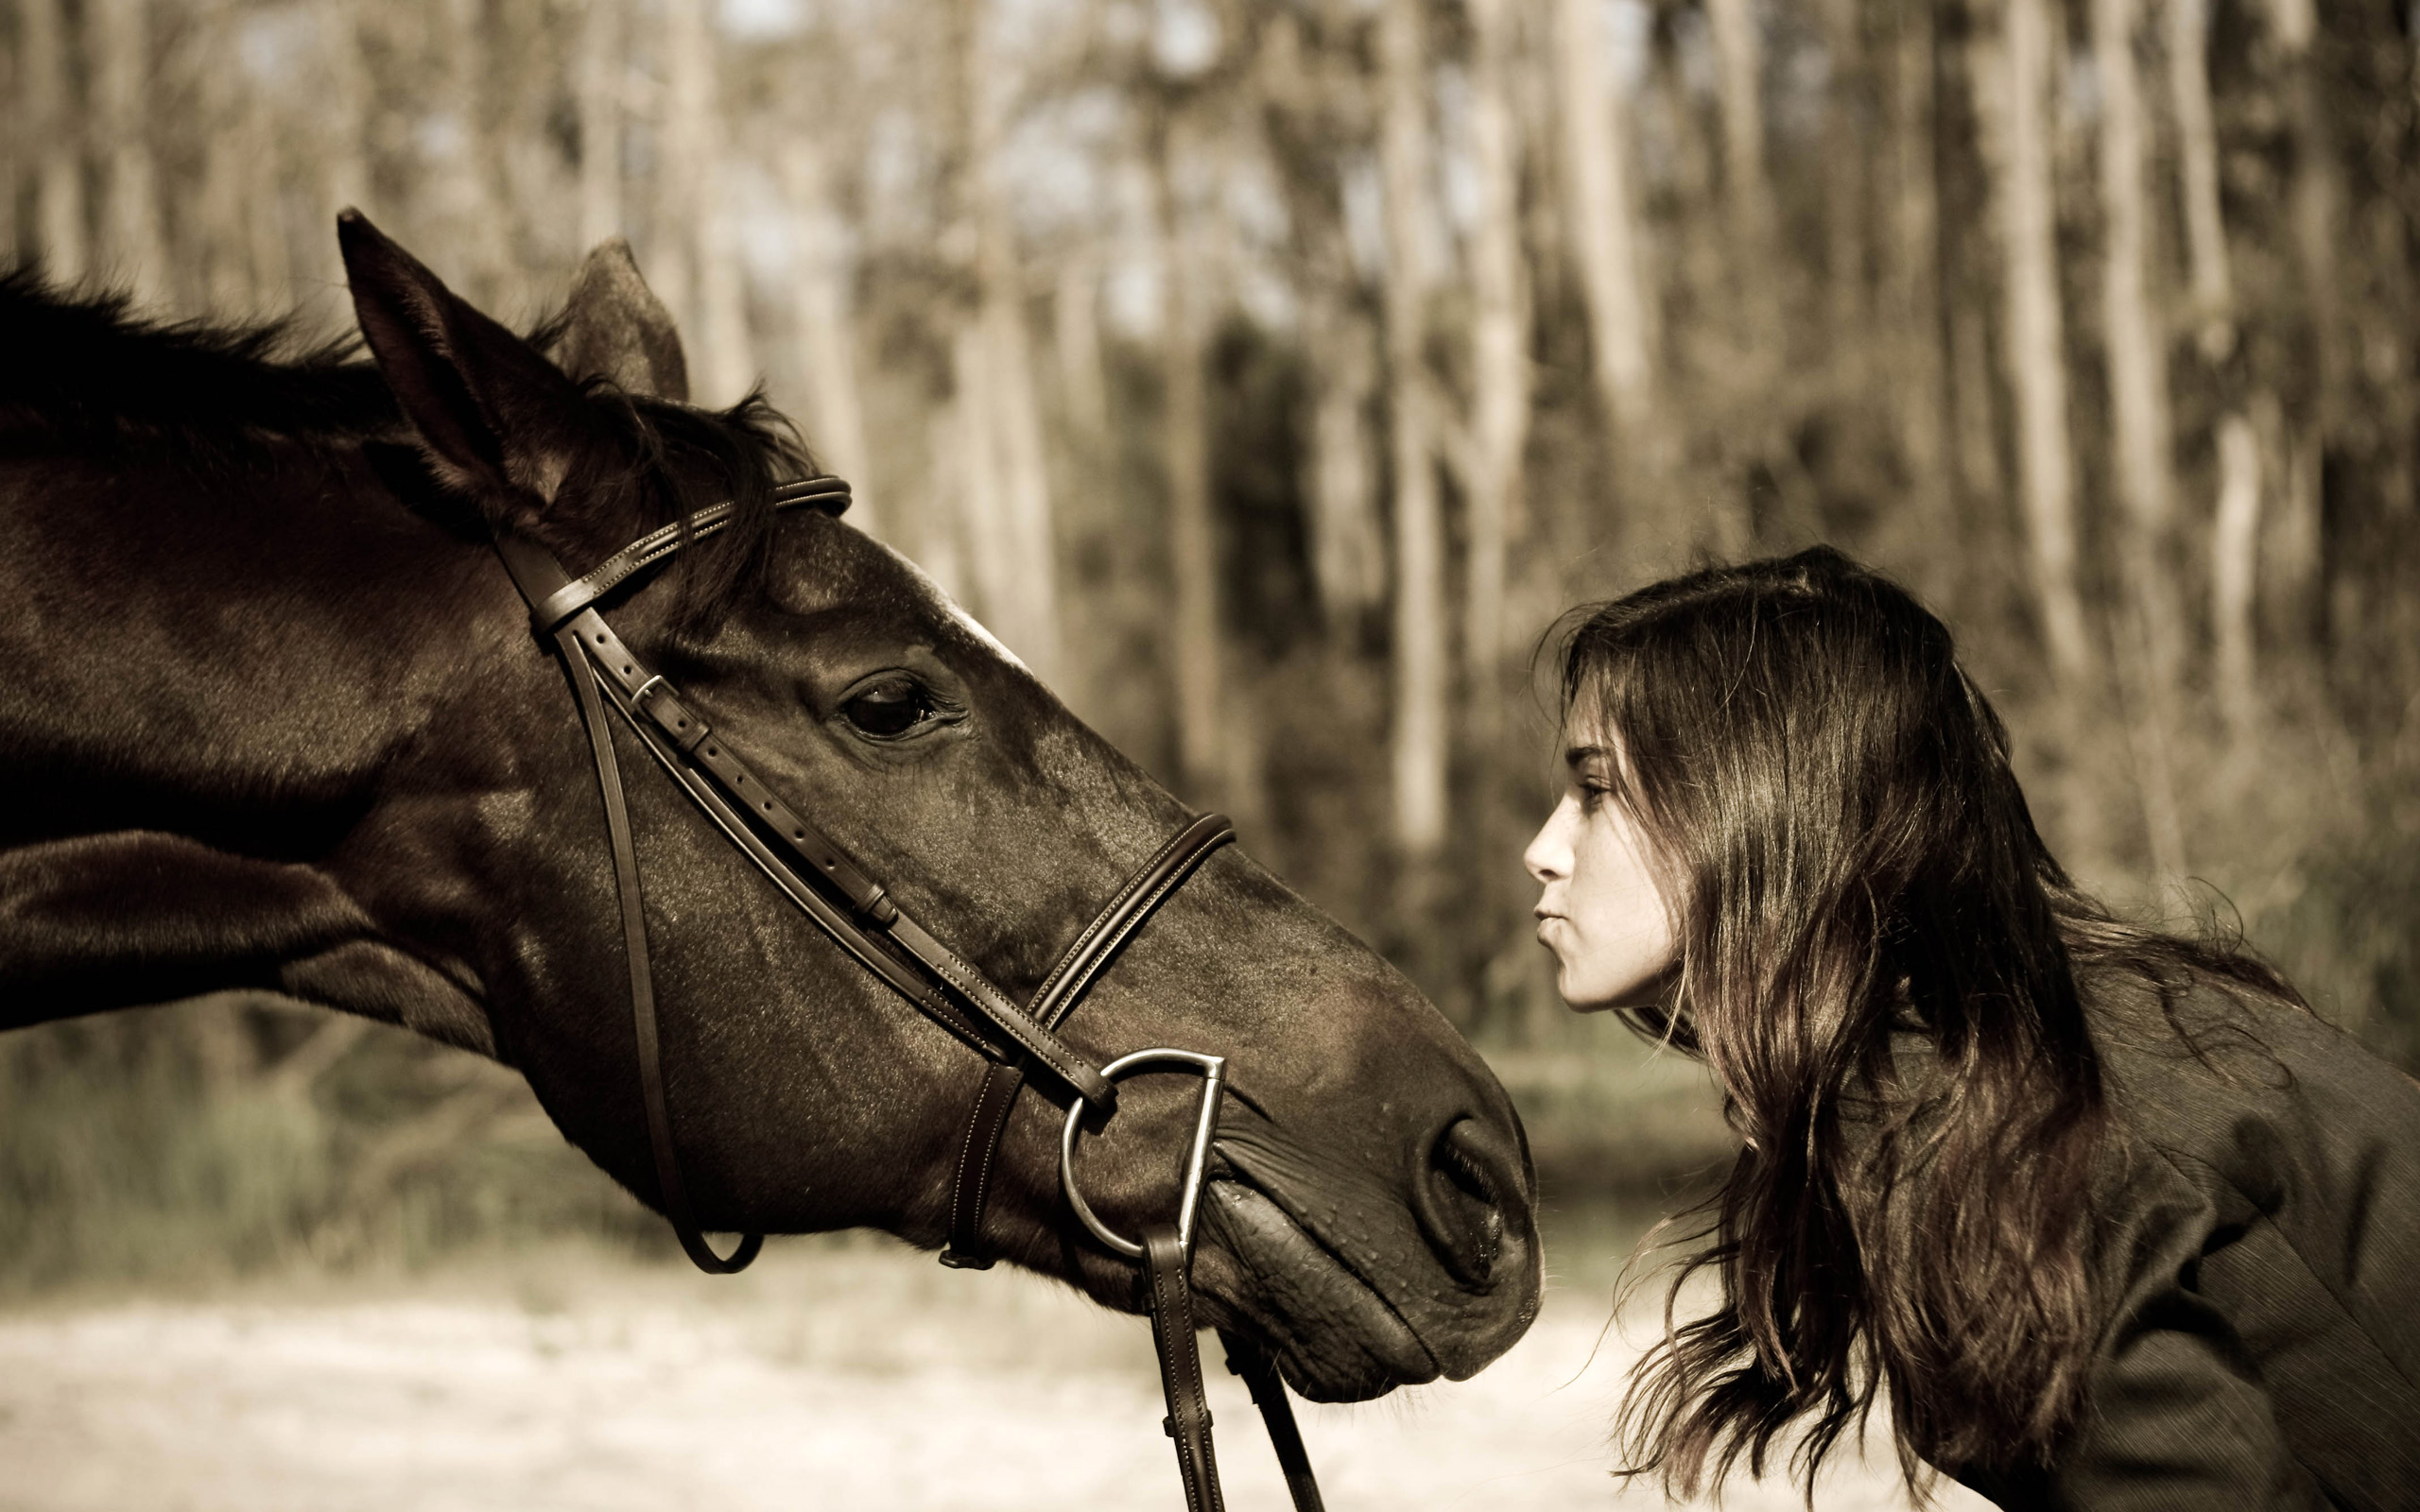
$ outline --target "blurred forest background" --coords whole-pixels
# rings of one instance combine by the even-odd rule
[[[0,243],[59,280],[116,286],[160,316],[348,325],[331,216],[354,203],[500,318],[535,320],[594,242],[625,234],[686,332],[700,399],[727,404],[759,381],[858,493],[856,521],[921,560],[1103,731],[1196,803],[1234,813],[1253,850],[1402,963],[1502,1066],[1564,1190],[1650,1184],[1722,1154],[1724,1135],[1696,1078],[1562,1012],[1532,941],[1518,850],[1553,794],[1535,649],[1561,611],[1699,560],[1833,542],[1900,576],[1947,616],[2015,731],[2039,820],[2071,868],[2126,910],[2243,931],[2340,1022],[2420,1070],[2420,11],[2391,0],[13,0],[5,13]],[[669,1245],[555,1136],[510,1073],[357,1023],[225,998],[0,1039],[0,1283],[402,1255],[573,1228]]]

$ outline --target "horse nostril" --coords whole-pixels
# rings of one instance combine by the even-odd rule
[[[1414,1180],[1414,1210],[1430,1243],[1444,1265],[1459,1280],[1475,1285],[1488,1281],[1503,1245],[1504,1214],[1494,1160],[1477,1121],[1466,1117],[1455,1120],[1440,1132]]]

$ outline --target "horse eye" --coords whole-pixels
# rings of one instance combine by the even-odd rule
[[[879,682],[848,699],[841,707],[842,715],[860,732],[879,739],[898,738],[935,717],[939,710],[932,696],[922,684],[905,677]]]

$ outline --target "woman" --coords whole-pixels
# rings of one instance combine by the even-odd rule
[[[1807,1477],[1881,1393],[1911,1489],[1930,1464],[2010,1508],[2420,1507],[2420,1088],[2311,1015],[2289,982],[2232,943],[2184,939],[2120,921],[2075,889],[2034,832],[1996,714],[1957,665],[1947,629],[1897,587],[1828,549],[1668,580],[1585,614],[1564,647],[1561,682],[1569,788],[1524,858],[1543,888],[1539,928],[1572,1007],[1608,1008],[1709,1065],[1746,1146],[1709,1210],[1713,1245],[1682,1269],[1720,1279],[1720,1308],[1675,1327],[1639,1366],[1618,1427],[1629,1468],[1685,1495],[1723,1479],[1740,1457],[1759,1475],[1785,1429],[1805,1434],[1792,1469]]]

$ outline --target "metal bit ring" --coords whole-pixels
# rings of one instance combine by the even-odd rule
[[[1178,1222],[1179,1240],[1188,1258],[1192,1252],[1195,1220],[1224,1086],[1224,1057],[1173,1048],[1149,1048],[1123,1056],[1102,1069],[1104,1079],[1114,1082],[1135,1071],[1159,1065],[1196,1071],[1203,1079],[1194,1136],[1184,1170]],[[1143,1259],[1144,1246],[1111,1230],[1092,1211],[1078,1188],[1073,1162],[1082,1119],[1089,1106],[1080,1100],[1070,1107],[1061,1139],[1060,1174],[1068,1203],[1090,1232],[1109,1248],[1130,1259]]]

